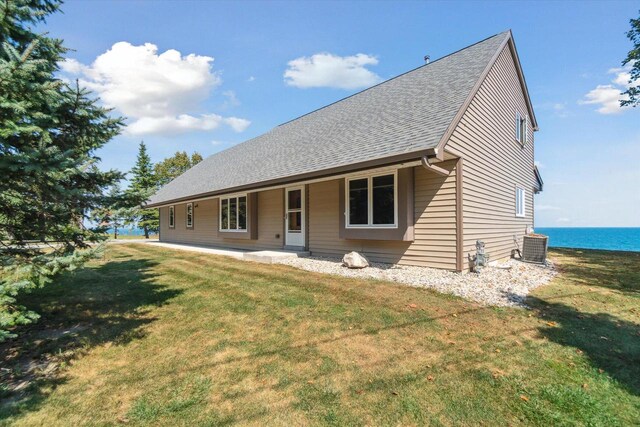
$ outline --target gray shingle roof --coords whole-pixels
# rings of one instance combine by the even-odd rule
[[[504,32],[327,106],[279,126],[262,135],[210,156],[162,188],[150,199],[149,204],[156,205],[193,196],[216,193],[271,181],[316,173],[378,159],[415,152],[418,159],[425,150],[436,146],[505,38],[509,37],[509,32]]]

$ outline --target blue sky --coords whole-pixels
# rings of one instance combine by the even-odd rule
[[[624,70],[618,69],[631,45],[625,36],[630,18],[638,16],[639,2],[311,2],[66,1],[62,13],[49,18],[46,28],[54,36],[63,38],[72,51],[65,66],[66,75],[78,77],[130,120],[130,129],[100,151],[104,167],[128,170],[132,166],[140,139],[146,142],[153,161],[159,161],[178,150],[197,151],[206,156],[260,134],[281,123],[349,95],[365,87],[422,65],[425,53],[435,59],[509,28],[513,32],[540,127],[535,137],[536,155],[545,183],[545,191],[536,197],[536,226],[640,226],[640,108],[619,111],[611,99],[624,81]],[[133,69],[139,70],[133,80],[124,76]]]

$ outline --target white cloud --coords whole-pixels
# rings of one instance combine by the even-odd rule
[[[222,83],[219,74],[212,70],[213,57],[191,54],[183,56],[179,51],[171,49],[159,54],[157,46],[149,43],[139,46],[135,46],[127,42],[117,42],[109,50],[97,57],[91,65],[85,65],[73,59],[68,59],[60,64],[61,70],[68,74],[79,76],[81,84],[98,93],[105,105],[116,109],[131,120],[125,132],[135,135],[155,133],[175,134],[197,130],[213,130],[223,123],[229,124],[234,130],[245,129],[249,122],[244,119],[225,118],[212,114],[201,114],[196,116],[193,112],[200,110],[201,103],[209,97],[211,91]],[[239,127],[236,120],[241,120],[247,124]]]
[[[561,223],[567,223],[571,222],[570,218],[564,217],[559,217],[561,218],[557,218],[556,222]]]
[[[364,54],[343,57],[327,53],[321,53],[308,57],[301,57],[288,62],[288,67],[284,74],[285,84],[299,88],[328,87],[346,89],[354,89],[367,87],[382,81],[381,77],[366,68],[367,65],[377,65],[379,61],[376,57]]]
[[[133,135],[156,134],[176,134],[193,130],[199,130],[204,131],[216,129],[222,121],[222,117],[214,114],[197,117],[186,114],[182,114],[178,116],[146,117],[140,118],[129,125],[127,131]]]
[[[59,64],[61,69],[65,72],[72,74],[79,74],[87,68],[77,60],[71,58],[67,58]]]
[[[612,85],[598,85],[596,88],[587,93],[582,101],[579,102],[582,104],[592,104],[601,106],[596,111],[602,114],[616,114],[621,112],[625,108],[620,106],[620,100],[626,98],[621,95],[622,90]]]
[[[544,168],[544,164],[542,162],[538,161],[534,161],[534,165],[539,169],[543,169]]]
[[[248,82],[252,82],[255,81],[255,77],[254,76],[250,76],[247,80]]]
[[[615,74],[615,78],[612,82],[627,89],[632,85],[630,84],[631,78],[631,65],[623,68],[613,68],[608,71],[609,74]]]
[[[611,83],[614,84],[599,85],[594,89],[585,94],[584,99],[579,101],[579,104],[594,105],[600,106],[596,111],[602,114],[617,114],[630,107],[620,107],[620,101],[628,99],[628,96],[621,94],[630,87],[630,72],[631,66],[621,68],[613,68],[608,70],[608,74],[613,74],[615,75]]]
[[[226,124],[232,128],[235,132],[242,132],[251,124],[248,120],[232,117],[225,118],[216,114],[204,114],[197,117],[186,114],[182,114],[178,116],[146,117],[140,118],[128,126],[127,131],[132,135],[159,134],[169,135],[178,134],[191,131],[210,131],[216,129],[222,124]]]
[[[223,121],[228,125],[235,131],[237,132],[241,132],[245,130],[250,124],[250,121],[249,121],[245,119],[233,117],[228,117],[230,118],[225,118]]]

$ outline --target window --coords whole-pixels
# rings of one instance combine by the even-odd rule
[[[369,223],[368,210],[368,178],[358,179],[349,181],[349,225],[366,225]]]
[[[377,225],[382,224],[395,224],[394,190],[395,186],[395,175],[385,175],[385,176],[372,177],[372,208],[373,224]]]
[[[390,174],[353,178],[347,179],[346,203],[347,213],[347,227],[371,227],[394,228],[397,226],[396,217],[397,219],[397,176],[395,172]]]
[[[287,191],[287,214],[288,218],[287,225],[287,231],[290,233],[302,233],[302,189],[291,189]]]
[[[174,206],[169,206],[169,227],[171,228],[175,228],[175,219]]]
[[[524,217],[525,215],[525,190],[519,187],[516,187],[516,204],[515,202],[516,210],[516,216],[519,217]]]
[[[516,112],[516,139],[519,143],[523,145],[527,142],[528,138],[528,123],[527,118],[522,116],[519,112]]]
[[[247,231],[247,198],[245,194],[244,196],[230,197],[221,199],[220,204],[220,231]]]
[[[193,226],[193,203],[188,203],[186,206],[186,227],[188,228],[192,228]]]

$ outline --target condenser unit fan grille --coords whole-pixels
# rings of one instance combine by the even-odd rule
[[[525,235],[523,238],[523,249],[522,260],[526,262],[536,263],[543,264],[546,262],[547,254],[547,250],[548,236],[529,236]]]

